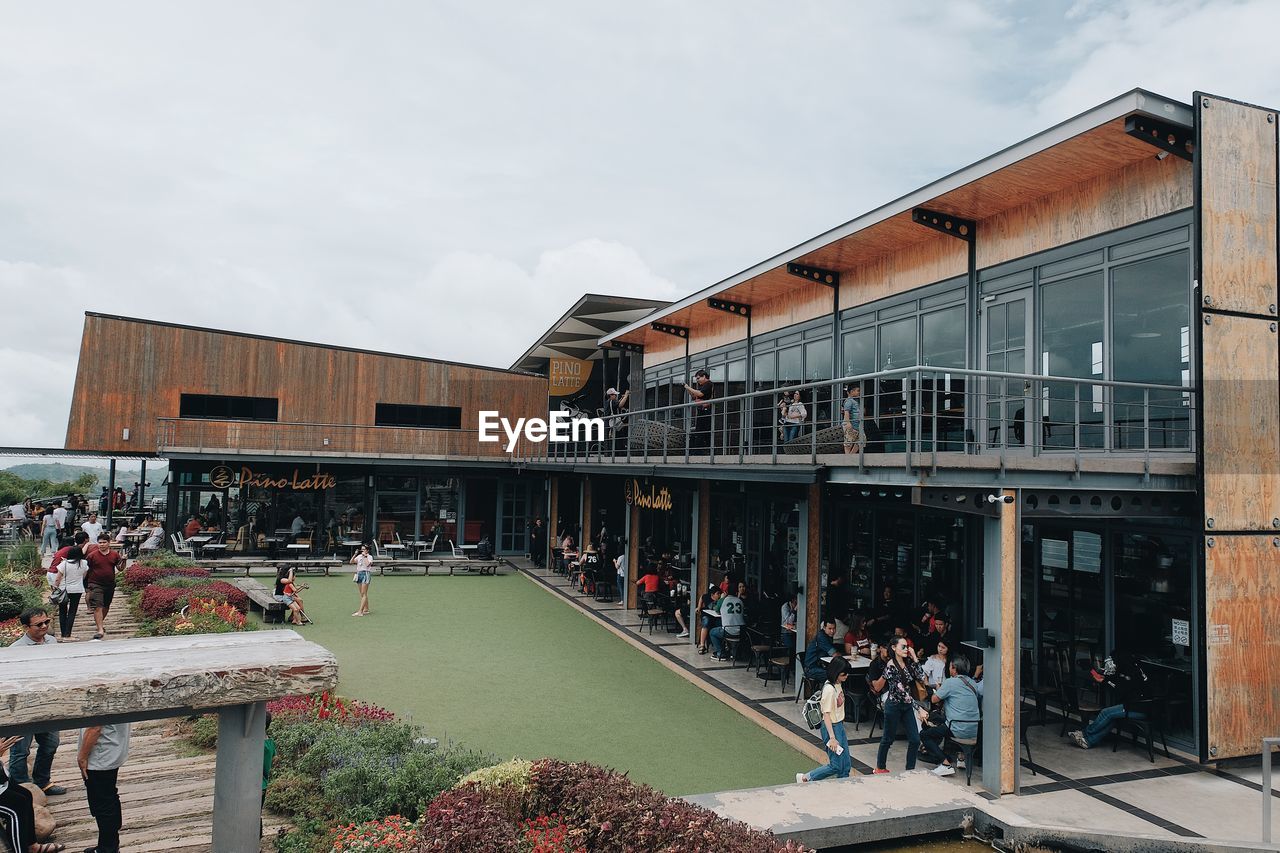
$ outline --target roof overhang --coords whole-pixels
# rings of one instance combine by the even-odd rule
[[[599,339],[601,335],[607,335],[668,305],[667,301],[595,294],[585,294],[512,364],[512,369],[540,373],[545,372],[547,359],[555,357],[569,357],[584,360],[596,360],[601,358]]]
[[[135,452],[103,451],[55,448],[27,447],[7,447],[0,447],[0,457],[35,457],[89,459],[146,460],[161,458],[156,452],[139,451]]]
[[[752,305],[800,288],[822,287],[785,272],[789,261],[837,271],[847,270],[912,244],[937,237],[911,220],[911,211],[919,206],[971,220],[980,220],[1157,154],[1150,144],[1125,133],[1125,119],[1136,114],[1188,129],[1195,127],[1192,106],[1140,89],[1135,89],[942,178],[601,337],[598,342],[622,341],[643,345],[654,321],[689,327],[720,313],[705,304],[711,296]]]

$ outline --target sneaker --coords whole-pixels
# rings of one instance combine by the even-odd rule
[[[1090,745],[1081,731],[1076,731],[1071,733],[1071,735],[1077,746],[1083,749],[1089,749]]]
[[[887,769],[881,768],[877,768],[873,771],[873,775],[888,774],[891,772]]]
[[[102,641],[104,637],[103,636],[102,634],[96,634],[92,636],[92,641]]]
[[[805,773],[799,773],[795,774],[796,784],[803,784],[808,782],[809,780]]]
[[[929,772],[939,777],[945,777],[955,775],[956,771],[954,767],[944,764],[940,764]]]
[[[64,795],[68,792],[65,787],[52,783],[45,786],[41,789],[47,796],[57,796]]]
[[[690,635],[688,631],[684,631],[677,634],[678,639],[679,638],[688,638]]]
[[[965,761],[963,755],[957,757],[953,766],[959,769],[965,769]]]

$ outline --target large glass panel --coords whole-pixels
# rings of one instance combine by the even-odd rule
[[[883,588],[887,586],[893,588],[893,597],[898,613],[909,614],[915,603],[914,518],[910,513],[882,511],[879,517],[876,539],[876,589],[882,592],[875,599],[880,602]]]
[[[875,425],[878,429],[880,446],[887,451],[902,451],[905,447],[906,419],[905,415],[906,407],[905,393],[910,384],[899,377],[879,380],[874,409]],[[916,352],[917,318],[914,316],[881,324],[879,330],[878,369],[882,371],[913,366],[917,363]]]
[[[1193,742],[1191,706],[1193,662],[1192,555],[1191,539],[1173,536],[1126,533],[1114,536],[1115,565],[1114,576],[1116,647],[1137,655],[1153,684],[1152,695],[1168,697],[1159,702],[1167,716],[1167,735],[1185,743]]]
[[[830,338],[805,343],[805,382],[813,382],[832,379],[832,343]],[[820,428],[825,425],[830,425],[832,419],[831,406],[832,390],[830,384],[804,393],[802,398],[809,410],[810,422]]]
[[[737,452],[742,443],[741,428],[741,414],[744,410],[745,400],[726,403],[725,412],[728,440],[727,449],[732,452]],[[724,396],[738,395],[746,393],[746,361],[744,357],[728,362],[726,369],[726,383],[724,387]]]
[[[965,410],[965,382],[962,376],[939,370],[924,373],[921,383],[921,405],[926,415],[922,425],[926,449],[930,446],[935,429],[939,443],[939,449],[959,451],[964,450]],[[966,361],[966,308],[961,305],[923,315],[921,319],[922,365],[938,368],[964,368]],[[937,417],[937,424],[931,424],[929,419]]]
[[[1116,268],[1112,272],[1112,302],[1113,378],[1117,380],[1181,386],[1189,375],[1190,351],[1184,343],[1189,338],[1190,286],[1189,254],[1183,251]],[[1181,392],[1147,391],[1147,410],[1144,417],[1144,390],[1121,387],[1115,391],[1115,446],[1122,448],[1144,448],[1144,423],[1149,425],[1149,447],[1188,447],[1188,410]]]
[[[379,492],[376,499],[375,539],[381,545],[400,544],[415,538],[413,533],[417,528],[417,504],[416,481],[413,492]]]
[[[842,350],[843,376],[851,376],[874,372],[876,367],[875,350],[875,329],[872,327],[849,332],[842,336]]]
[[[953,620],[958,620],[963,613],[963,584],[964,578],[966,517],[956,514],[925,514],[920,517],[920,552],[918,558],[919,587],[921,601],[936,601]],[[969,628],[956,623],[955,628]]]
[[[419,541],[429,541],[438,537],[435,544],[437,549],[447,547],[448,540],[459,541],[457,533],[458,499],[458,480],[451,478],[422,478],[423,491],[419,526],[420,534]]]
[[[860,612],[870,608],[874,600],[872,585],[873,555],[873,512],[870,508],[837,503],[835,512],[834,537],[834,558],[830,570],[831,576],[840,575],[845,577],[854,611]]]
[[[1041,372],[1051,376],[1082,378],[1103,378],[1105,366],[1104,339],[1104,280],[1101,271],[1042,286],[1041,290],[1042,342]],[[1074,445],[1075,425],[1078,410],[1081,447],[1103,447],[1105,442],[1105,397],[1102,386],[1078,385],[1073,383],[1045,382],[1042,394],[1043,440],[1046,447],[1070,448]]]
[[[796,345],[778,351],[778,383],[782,387],[803,382],[804,371],[803,351],[801,346]]]
[[[776,411],[773,407],[773,396],[771,392],[776,383],[776,353],[770,352],[753,357],[753,391],[755,395],[750,400],[753,428],[752,445],[755,452],[771,452],[773,445],[773,435],[776,431],[774,427],[777,420]]]
[[[1039,623],[1042,647],[1049,656],[1069,668],[1069,674],[1077,680],[1095,663],[1100,663],[1109,651],[1105,644],[1104,589],[1101,568],[1101,535],[1090,531],[1050,528],[1041,533],[1040,547]]]
[[[983,306],[983,363],[987,371],[1027,374],[1029,370],[1025,345],[1025,330],[1029,296],[1024,292],[1003,295],[998,301]],[[1026,443],[1027,406],[1027,383],[1022,380],[1007,378],[988,378],[984,380],[986,407],[985,440],[991,446],[1019,447]]]
[[[528,495],[528,489],[525,483],[501,482],[500,487],[500,502],[501,506],[500,527],[501,531],[497,545],[499,551],[505,553],[521,553],[527,551]]]

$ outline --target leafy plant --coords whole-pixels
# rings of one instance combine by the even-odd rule
[[[24,633],[24,629],[16,618],[0,621],[0,647],[8,647]]]
[[[176,554],[167,550],[160,549],[147,555],[139,560],[135,565],[147,568],[170,569],[195,568],[197,564],[194,560]]]
[[[0,583],[0,620],[7,620],[16,617],[25,609],[42,606],[42,597],[40,592],[32,586],[6,583]]]
[[[367,851],[404,850],[417,844],[418,834],[415,823],[397,815],[392,815],[383,819],[337,826],[331,829],[326,840],[328,850],[334,853],[367,853]]]
[[[239,610],[247,609],[248,599],[244,591],[223,581],[211,581],[200,585],[183,588],[164,587],[158,584],[149,585],[143,589],[137,606],[144,619],[156,620],[173,615],[196,600],[205,599],[227,604]]]
[[[125,570],[121,580],[123,585],[135,590],[140,590],[166,577],[208,578],[210,574],[208,570],[196,567],[192,565],[184,566],[153,566],[140,563],[136,563]]]
[[[5,548],[3,564],[8,571],[24,575],[29,575],[40,572],[42,565],[39,547],[34,541],[20,541]]]
[[[216,747],[218,730],[218,715],[207,714],[199,717],[192,724],[188,739],[193,744],[204,749],[212,749]]]

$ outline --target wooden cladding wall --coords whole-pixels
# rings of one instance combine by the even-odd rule
[[[992,266],[1188,208],[1193,204],[1193,167],[1176,156],[1157,161],[1153,148],[1150,156],[978,221],[976,248],[978,268]],[[967,244],[913,224],[900,234],[913,234],[917,239],[849,269],[837,264],[841,255],[837,243],[806,256],[800,261],[841,271],[840,305],[843,310],[967,273]],[[764,273],[752,281],[750,289],[734,296],[753,305],[752,334],[763,333],[830,314],[832,307],[831,290],[798,279],[780,268]],[[690,328],[689,351],[691,355],[746,339],[746,321],[697,305],[667,320]],[[651,367],[684,356],[684,340],[651,331],[646,332],[644,365]]]
[[[1213,547],[1205,547],[1207,667],[1208,758],[1212,760],[1259,754],[1262,737],[1275,736],[1275,726],[1280,717],[1280,687],[1274,667],[1257,665],[1259,661],[1272,659],[1275,647],[1275,626],[1280,619],[1280,549],[1273,536],[1259,535],[1212,536]]]
[[[1200,143],[1197,156],[1201,173],[1201,251],[1205,262],[1202,266],[1201,291],[1213,308],[1275,317],[1277,312],[1277,267],[1276,244],[1277,201],[1277,125],[1272,111],[1207,96],[1197,96]]]
[[[459,452],[458,439],[465,434],[473,447],[478,410],[493,409],[510,418],[546,415],[546,381],[542,378],[474,367],[165,325],[121,318],[87,315],[65,447],[97,451],[151,451],[157,447],[157,419],[177,417],[181,393],[268,397],[278,398],[280,423],[373,425],[376,403],[456,406],[461,409],[463,432],[441,430],[373,429],[350,440],[358,452],[379,452],[380,441],[405,442],[405,434],[413,434],[414,453],[448,455]],[[272,431],[296,435],[298,427],[237,424],[234,431],[243,449],[273,448]],[[485,444],[463,455],[488,454],[495,445]],[[127,442],[121,435],[126,427],[131,432]]]

